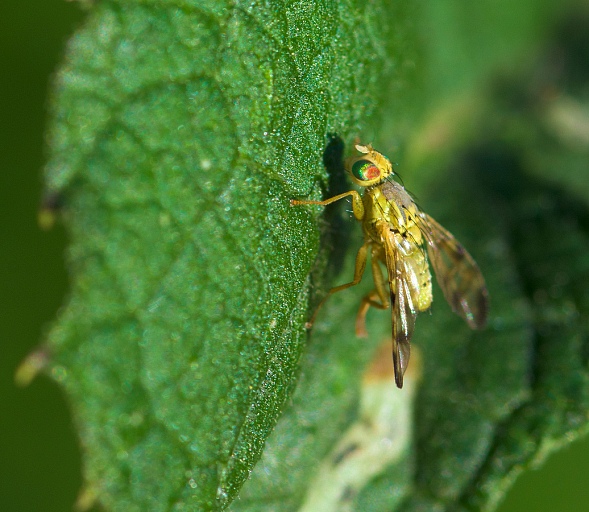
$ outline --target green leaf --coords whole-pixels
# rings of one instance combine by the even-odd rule
[[[49,337],[50,375],[62,384],[69,398],[82,444],[87,496],[94,495],[108,510],[172,510],[221,509],[230,502],[251,470],[290,393],[307,336],[304,326],[308,307],[309,274],[318,257],[318,231],[314,221],[319,209],[291,208],[289,199],[318,193],[317,183],[326,179],[322,159],[327,132],[349,137],[366,121],[384,57],[376,24],[382,19],[375,6],[342,2],[258,3],[163,1],[99,2],[69,44],[65,62],[56,79],[46,180],[48,195],[61,197],[63,216],[71,238],[68,259],[72,281],[72,293]]]
[[[492,510],[513,478],[549,450],[586,430],[587,386],[586,344],[587,204],[583,197],[586,146],[571,153],[553,114],[536,117],[544,105],[533,93],[535,72],[516,74],[531,90],[520,90],[512,82],[487,102],[477,84],[500,64],[516,58],[550,20],[546,13],[529,18],[524,35],[516,21],[531,8],[525,0],[513,11],[484,2],[479,27],[488,19],[490,30],[481,32],[456,10],[391,2],[388,9],[352,2],[249,3],[164,1],[99,2],[72,41],[56,83],[47,178],[48,194],[60,196],[72,242],[69,252],[73,291],[49,337],[50,373],[69,395],[83,447],[87,492],[111,510],[219,510],[305,510]],[[329,300],[308,341],[303,326],[312,305],[339,271],[338,283],[349,281],[361,235],[355,223],[342,224],[336,208],[327,208],[320,235],[315,220],[321,208],[290,208],[290,198],[330,196],[349,188],[341,179],[341,140],[349,145],[357,134],[366,142],[378,136],[386,153],[394,136],[405,142],[406,166],[400,166],[408,188],[417,194],[420,206],[450,229],[476,258],[487,279],[492,307],[489,328],[474,334],[450,311],[435,288],[433,314],[419,316],[406,390],[397,391],[388,377],[366,369],[371,361],[382,359],[377,347],[390,336],[390,317],[381,311],[368,314],[369,341],[355,339],[353,323],[360,296],[371,288],[370,280]],[[426,57],[407,96],[397,95],[405,75],[394,66],[412,67],[422,52]],[[433,45],[447,45],[438,52],[420,47],[411,20],[422,34],[434,25]],[[485,58],[456,58],[451,39],[469,49],[486,48]],[[550,168],[571,168],[570,174],[550,179]],[[522,36],[509,51],[495,51],[498,42],[513,41]],[[381,122],[372,115],[377,97]]]

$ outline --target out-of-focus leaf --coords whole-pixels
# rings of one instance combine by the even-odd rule
[[[589,406],[588,333],[589,299],[585,284],[589,278],[589,202],[580,185],[586,179],[589,143],[581,144],[583,123],[576,125],[577,144],[571,145],[550,122],[563,97],[555,93],[557,83],[563,93],[573,88],[574,66],[560,65],[560,73],[544,73],[554,64],[555,46],[566,55],[574,54],[569,42],[577,37],[568,32],[564,41],[558,37],[548,42],[535,61],[517,75],[499,80],[487,108],[480,113],[467,157],[447,167],[452,170],[433,190],[436,197],[454,197],[454,202],[439,201],[441,218],[460,219],[460,238],[475,250],[489,283],[492,310],[490,327],[465,346],[451,344],[453,327],[438,329],[444,341],[433,343],[434,334],[426,338],[431,347],[424,349],[425,372],[432,380],[425,380],[416,402],[416,491],[401,507],[401,511],[452,510],[494,510],[513,481],[522,470],[541,461],[551,451],[588,431],[586,410]],[[575,101],[582,105],[588,100],[578,94]],[[476,232],[483,234],[477,249]],[[495,264],[488,260],[489,255],[496,257]]]

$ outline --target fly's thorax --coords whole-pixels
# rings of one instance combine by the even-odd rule
[[[393,181],[385,181],[385,182],[367,189],[363,197],[363,201],[365,209],[364,230],[371,238],[378,242],[380,236],[375,227],[377,221],[383,221],[387,223],[393,232],[408,238],[408,243],[421,245],[423,241],[422,234],[416,222],[419,211],[411,198],[400,184]]]
[[[402,229],[405,221],[401,212],[395,203],[388,201],[382,192],[380,185],[368,188],[363,195],[363,200],[365,211],[363,226],[365,233],[377,243],[381,243],[381,236],[376,226],[378,222],[383,222],[390,226],[393,231],[397,232]]]
[[[399,232],[406,235],[413,243],[419,246],[423,243],[423,236],[421,230],[418,225],[416,219],[421,214],[415,203],[403,186],[396,182],[392,181],[387,181],[381,185],[381,193],[389,203],[396,205],[396,208],[399,213]]]
[[[386,180],[378,186],[382,194],[388,201],[397,205],[401,210],[417,210],[413,200],[402,185],[393,180]]]

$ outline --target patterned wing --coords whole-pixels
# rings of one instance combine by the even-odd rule
[[[402,388],[404,374],[407,368],[410,356],[410,342],[414,332],[415,322],[418,313],[412,299],[411,286],[416,280],[415,272],[412,266],[406,264],[394,238],[394,234],[388,227],[381,231],[385,253],[392,308],[392,353],[395,375],[395,381],[398,387]]]
[[[472,329],[480,329],[486,324],[488,313],[488,294],[484,279],[475,261],[454,236],[428,215],[420,212],[417,218],[419,226],[427,241],[427,251],[437,279],[446,299],[453,311],[460,315]]]

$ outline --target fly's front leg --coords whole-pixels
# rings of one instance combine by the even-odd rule
[[[366,242],[360,247],[356,257],[354,274],[354,278],[351,282],[340,285],[330,289],[326,296],[322,300],[317,307],[312,317],[305,325],[307,329],[311,328],[314,323],[320,309],[330,296],[335,293],[356,285],[361,281],[366,266],[367,256],[367,250],[370,243]]]
[[[352,204],[354,215],[357,220],[363,220],[365,212],[362,198],[358,192],[354,190],[352,190],[322,201],[303,200],[291,199],[290,203],[291,206],[306,205],[316,205],[325,206],[335,202],[348,196],[352,196]]]
[[[384,278],[381,268],[379,264],[378,257],[375,250],[373,249],[371,261],[372,270],[375,289],[373,290],[362,299],[357,315],[355,329],[357,337],[367,337],[368,335],[366,328],[366,324],[365,320],[368,309],[372,306],[378,309],[387,309],[391,306],[389,296],[388,283]]]

